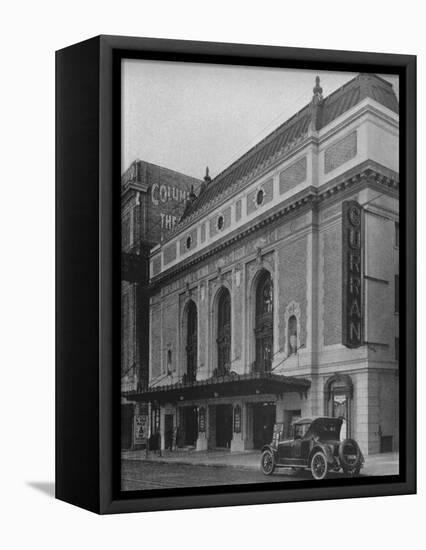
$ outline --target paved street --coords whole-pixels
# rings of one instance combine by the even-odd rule
[[[122,490],[133,490],[181,487],[192,487],[235,484],[274,482],[281,482],[298,480],[311,479],[310,472],[294,473],[290,470],[278,470],[271,476],[265,476],[259,471],[244,468],[175,463],[147,462],[140,460],[122,460]],[[342,475],[334,474],[334,477]]]

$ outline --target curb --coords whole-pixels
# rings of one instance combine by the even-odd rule
[[[259,466],[257,465],[250,466],[250,465],[233,464],[225,463],[190,462],[183,460],[170,460],[159,458],[125,458],[121,460],[152,463],[171,464],[175,465],[198,466],[208,467],[223,468],[234,468],[246,470],[257,470]]]
[[[147,458],[123,458],[123,460],[129,461],[142,462],[154,464],[170,464],[175,465],[196,466],[220,468],[231,468],[249,471],[255,471],[261,469],[258,464],[249,465],[245,464],[232,464],[220,462],[213,463],[211,462],[192,462],[182,459],[170,460],[159,457],[157,458]],[[398,475],[398,471],[389,473],[368,473],[368,471],[373,465],[370,465],[369,469],[368,464],[366,468],[365,465],[361,473],[365,476],[385,476]],[[395,469],[399,469],[398,464]]]

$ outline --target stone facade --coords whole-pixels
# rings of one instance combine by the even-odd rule
[[[231,451],[258,448],[270,437],[274,422],[284,422],[287,431],[299,416],[342,416],[345,420],[341,435],[356,438],[365,454],[398,449],[398,363],[395,350],[398,333],[398,315],[395,299],[399,261],[395,230],[399,214],[398,187],[398,114],[368,97],[317,130],[315,125],[264,163],[232,189],[225,190],[181,221],[160,245],[151,251],[150,266],[151,281],[149,357],[151,390],[162,388],[155,403],[161,419],[159,433],[161,448],[194,446],[198,449],[229,447]],[[362,208],[361,276],[363,339],[358,347],[343,345],[343,294],[347,290],[342,276],[344,235],[342,228],[343,204],[353,200]],[[219,296],[228,291],[231,305],[229,333],[219,324]],[[276,376],[277,386],[260,386],[255,380]],[[298,380],[308,383],[310,389],[293,391],[290,386]],[[378,139],[389,145],[387,152],[376,145]],[[225,344],[225,372],[220,362]],[[133,397],[137,400],[149,399],[143,392]],[[265,280],[270,282],[262,295]]]

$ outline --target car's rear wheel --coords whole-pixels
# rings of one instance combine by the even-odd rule
[[[339,458],[343,471],[347,474],[354,475],[358,475],[361,467],[361,455],[359,447],[355,440],[351,439],[346,439],[340,443],[339,448]]]
[[[312,457],[311,462],[311,472],[314,479],[318,480],[322,480],[327,476],[328,470],[328,464],[327,459],[324,453],[318,450]]]
[[[266,475],[272,475],[275,469],[275,461],[273,453],[269,450],[268,449],[264,451],[263,452],[261,456],[261,469],[263,474]]]

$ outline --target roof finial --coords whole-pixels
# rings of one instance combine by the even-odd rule
[[[211,177],[209,175],[209,168],[207,165],[206,170],[206,172],[204,178],[204,180],[207,184],[211,182]]]
[[[320,84],[320,77],[316,76],[315,82],[315,86],[313,89],[313,96],[311,104],[311,128],[314,132],[318,130],[321,126],[322,121],[323,101],[323,96],[322,94],[323,90]]]
[[[320,78],[317,74],[315,81],[315,86],[313,89],[314,96],[313,99],[316,103],[319,103],[323,98],[322,94],[323,90],[323,89],[320,85]]]

